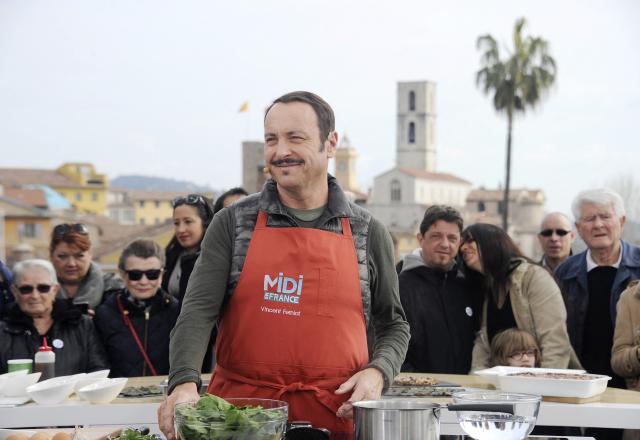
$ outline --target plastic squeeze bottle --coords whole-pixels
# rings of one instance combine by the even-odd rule
[[[47,345],[46,337],[43,337],[43,345],[39,347],[34,359],[35,363],[35,372],[41,372],[42,374],[39,381],[41,381],[55,377],[55,354],[50,346]]]

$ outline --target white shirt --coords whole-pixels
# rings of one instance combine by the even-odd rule
[[[587,272],[588,272],[600,266],[593,260],[590,250],[587,250],[586,260],[587,264]],[[623,250],[622,244],[621,243],[620,250],[618,259],[615,264],[610,265],[606,265],[606,266],[613,267],[617,269],[618,269],[621,262]]]

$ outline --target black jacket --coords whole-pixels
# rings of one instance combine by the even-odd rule
[[[167,264],[165,268],[165,274],[163,278],[162,287],[165,292],[168,292],[168,286],[170,278],[177,262],[180,261],[181,273],[179,284],[179,293],[177,297],[181,308],[187,288],[188,281],[193,270],[196,261],[201,251],[191,254],[185,254],[179,259],[176,257],[167,255]]]
[[[68,375],[95,371],[109,368],[105,350],[97,334],[92,320],[72,304],[71,300],[61,299],[56,299],[53,304],[52,316],[54,323],[46,335],[48,344],[53,347],[55,355],[55,372],[56,376]],[[0,321],[0,373],[6,372],[7,366],[7,360],[19,358],[33,359],[37,350],[42,344],[42,338],[34,326],[32,318],[24,314],[15,303],[10,307],[5,321]]]
[[[478,327],[482,301],[481,292],[473,292],[466,282],[462,274],[455,265],[447,272],[427,267],[424,263],[420,254],[414,253],[405,257],[399,275],[399,284],[400,298],[410,326],[411,338],[402,371],[459,374],[469,374],[475,333]]]
[[[179,314],[179,308],[178,301],[160,289],[155,296],[143,302],[134,300],[128,292],[124,289],[109,297],[97,310],[94,319],[98,332],[106,348],[111,365],[110,377],[125,377],[148,376],[152,375],[150,368],[145,364],[143,356],[137,344],[118,307],[118,298],[131,322],[142,345],[156,370],[158,375],[167,375],[169,370],[169,336]]]

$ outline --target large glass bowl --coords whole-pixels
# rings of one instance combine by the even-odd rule
[[[521,440],[530,434],[535,425],[542,396],[527,394],[492,391],[458,392],[452,395],[453,403],[458,404],[513,404],[513,414],[497,412],[477,411],[456,411],[458,420],[463,430],[470,436],[478,440]]]
[[[225,398],[226,401],[239,408],[252,407],[238,411],[225,411],[209,409],[198,409],[195,403],[182,403],[176,405],[174,414],[176,435],[182,440],[214,440],[218,439],[231,440],[279,440],[283,438],[286,427],[288,415],[288,404],[283,401],[266,399],[244,398]]]

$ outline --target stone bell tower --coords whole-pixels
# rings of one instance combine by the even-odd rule
[[[398,167],[414,169],[436,173],[436,83],[428,81],[417,81],[415,82],[398,82],[397,99],[397,120],[396,163]]]
[[[351,146],[349,139],[346,134],[342,138],[339,146],[336,150],[335,157],[335,170],[334,174],[343,190],[357,192],[358,190],[358,182],[356,168],[357,153],[356,149]]]

